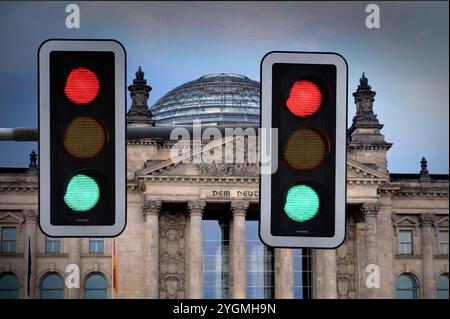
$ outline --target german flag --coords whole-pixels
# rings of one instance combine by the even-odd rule
[[[116,246],[115,239],[113,239],[113,286],[114,294],[117,295],[118,295],[118,290],[117,265],[117,261]]]

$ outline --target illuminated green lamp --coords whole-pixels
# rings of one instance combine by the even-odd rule
[[[290,188],[287,194],[284,210],[290,219],[299,222],[304,222],[310,220],[317,215],[318,211],[319,211],[320,201],[319,197],[315,190],[309,186],[305,185],[297,185]]]
[[[77,174],[71,178],[64,196],[64,200],[68,207],[77,212],[84,212],[88,211],[94,207],[98,203],[100,196],[100,189],[98,184],[95,179],[91,177],[84,174]]]

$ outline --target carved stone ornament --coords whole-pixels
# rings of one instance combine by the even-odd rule
[[[249,202],[247,201],[235,201],[231,202],[231,210],[234,216],[235,215],[244,215],[247,213],[249,206]]]
[[[356,285],[357,287],[357,278],[356,255],[356,243],[355,239],[356,225],[352,216],[347,219],[347,234],[344,242],[337,250],[336,256],[337,268],[337,282],[338,298],[343,299],[355,299],[357,296]]]
[[[422,213],[424,214],[420,214],[420,219],[422,227],[430,227],[434,225],[435,219],[435,215],[431,213]]]
[[[26,222],[36,222],[38,219],[38,214],[36,210],[23,210],[23,216]]]
[[[151,124],[153,125],[155,121],[150,110],[149,110],[147,102],[149,97],[149,93],[152,89],[144,78],[144,73],[140,66],[136,73],[136,77],[133,81],[133,84],[128,87],[132,101],[131,107],[127,114],[127,123],[136,123]]]
[[[365,203],[361,205],[360,209],[365,218],[369,218],[371,217],[376,218],[381,206],[379,203]]]
[[[160,217],[160,259],[159,272],[160,278],[159,282],[160,298],[165,299],[180,299],[185,297],[185,275],[186,265],[185,246],[186,238],[185,233],[186,219],[186,215],[182,213],[176,213],[176,214],[164,212]]]
[[[256,177],[259,175],[259,166],[255,163],[209,163],[207,164],[203,164],[199,165],[199,170],[202,175],[217,176],[233,176]]]
[[[158,200],[153,200],[151,201],[145,201],[142,207],[142,214],[145,220],[147,215],[158,215],[160,211],[162,204],[162,202]]]
[[[203,214],[203,211],[206,205],[206,202],[204,201],[192,201],[188,202],[188,211],[190,215],[197,214]]]

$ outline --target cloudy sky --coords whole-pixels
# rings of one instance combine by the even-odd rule
[[[355,90],[362,72],[366,72],[370,83],[376,92],[375,111],[384,127],[383,132],[387,141],[395,143],[388,155],[390,172],[418,172],[420,157],[427,156],[431,173],[449,173],[449,27],[448,2],[377,2],[381,12],[381,29],[369,29],[365,27],[365,7],[369,2],[175,2],[0,2],[0,127],[37,127],[37,49],[42,42],[50,38],[113,38],[119,40],[127,50],[128,66],[127,83],[131,83],[137,67],[141,65],[153,90],[150,99],[150,105],[174,87],[209,73],[225,72],[242,74],[259,81],[260,59],[268,52],[274,50],[315,51],[334,51],[343,55],[349,63],[349,125],[355,111],[351,93]],[[0,142],[0,166],[24,166],[28,164],[28,154],[38,143]],[[67,29],[65,25],[65,8],[70,3],[77,3],[81,11],[81,29]]]

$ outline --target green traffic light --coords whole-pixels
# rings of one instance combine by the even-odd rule
[[[309,220],[316,216],[318,212],[320,204],[320,200],[318,195],[314,189],[309,186],[305,185],[297,185],[290,188],[287,194],[284,210],[290,219],[299,222],[304,222]]]
[[[80,212],[84,212],[88,211],[94,207],[98,203],[100,195],[100,189],[98,184],[95,179],[91,177],[84,174],[77,174],[71,178],[64,196],[64,200],[68,207],[75,211]]]

